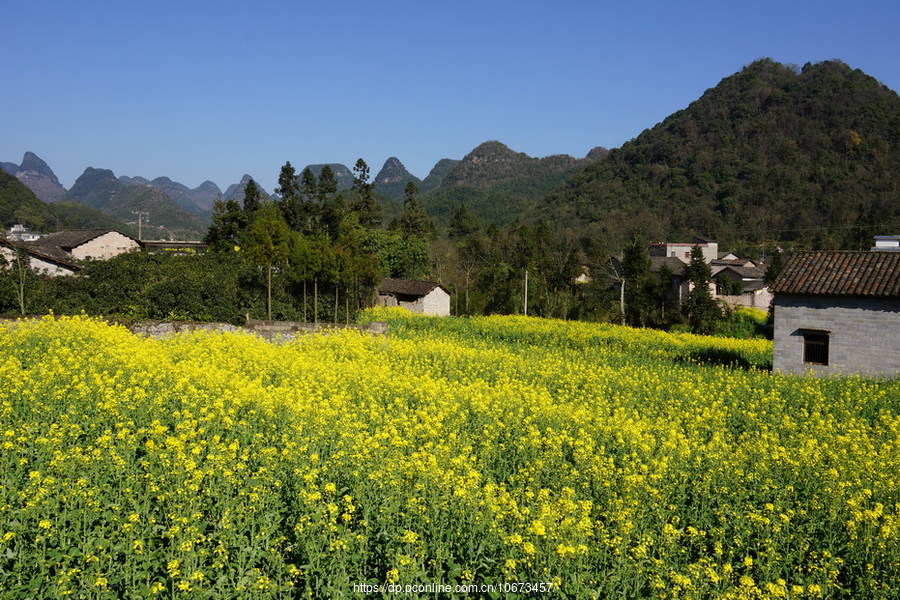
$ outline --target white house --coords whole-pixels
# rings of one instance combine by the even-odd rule
[[[110,229],[92,229],[90,230],[73,230],[56,232],[29,243],[29,247],[48,254],[55,255],[62,259],[77,260],[105,260],[126,252],[135,251],[142,247],[137,239]]]
[[[396,279],[384,279],[377,288],[378,298],[378,304],[382,306],[399,306],[419,314],[438,316],[450,316],[450,293],[439,283],[418,280]]]
[[[26,244],[18,243],[0,237],[0,256],[5,260],[7,265],[13,264],[16,259],[16,249],[24,251],[28,267],[38,274],[48,276],[71,275],[80,268],[74,261],[57,256],[51,253],[45,253]]]

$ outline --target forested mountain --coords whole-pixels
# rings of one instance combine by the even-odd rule
[[[423,181],[420,187],[420,191],[424,193],[438,187],[452,170],[460,161],[447,158],[445,158],[438,161]]]
[[[452,167],[442,180],[439,186],[423,195],[422,203],[428,213],[437,219],[439,223],[446,224],[454,213],[461,205],[465,205],[483,220],[500,224],[509,224],[519,219],[536,201],[559,187],[565,181],[594,158],[577,159],[568,155],[558,155],[541,158],[533,158],[523,153],[515,152],[498,141],[489,141],[478,146]]]
[[[870,245],[872,235],[897,233],[900,221],[900,97],[868,75],[837,61],[806,65],[800,70],[765,58],[722,81],[685,109],[677,112],[572,178],[562,189],[544,199],[532,216],[556,221],[605,240],[610,247],[619,247],[626,238],[661,239],[686,239],[693,234],[704,234],[727,244],[742,240],[753,243],[785,241],[816,248],[864,248]]]
[[[373,181],[375,192],[392,200],[398,201],[404,199],[404,191],[409,181],[415,184],[417,189],[421,189],[422,181],[410,173],[405,167],[400,160],[395,157],[389,157]]]
[[[137,212],[146,213],[142,218],[144,238],[171,239],[199,239],[207,229],[207,223],[197,215],[186,211],[173,201],[163,190],[147,185],[122,183],[109,169],[97,169],[88,167],[63,198],[67,201],[75,202],[111,215],[124,222],[133,222],[138,220]]]
[[[64,202],[46,203],[38,199],[33,192],[15,177],[11,175],[5,170],[0,170],[0,226],[5,230],[14,224],[22,224],[37,231],[50,232],[67,228],[111,228],[127,233],[132,233],[122,222],[112,217],[78,204]]]

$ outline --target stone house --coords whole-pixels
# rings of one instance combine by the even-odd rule
[[[139,250],[141,245],[137,239],[110,229],[93,229],[89,230],[73,230],[56,232],[29,243],[28,247],[44,253],[55,256],[63,260],[106,260],[123,253]]]
[[[377,288],[378,306],[399,306],[419,314],[438,316],[450,316],[450,293],[439,283],[418,280],[398,279],[384,279]]]
[[[822,375],[859,373],[863,374],[896,376],[900,370],[900,252],[882,251],[830,251],[800,253],[787,259],[782,271],[772,286],[774,297],[774,369],[786,373],[812,373]]]

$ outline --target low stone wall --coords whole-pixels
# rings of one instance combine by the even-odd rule
[[[145,321],[128,325],[129,330],[136,334],[157,338],[164,337],[184,332],[203,331],[233,332],[240,331],[251,333],[270,341],[277,339],[287,340],[302,335],[332,331],[355,330],[374,335],[386,335],[388,327],[385,322],[374,322],[369,325],[349,325],[326,323],[309,323],[278,321],[255,320],[249,319],[244,327],[225,323],[191,322],[167,322]]]

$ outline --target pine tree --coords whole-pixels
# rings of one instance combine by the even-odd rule
[[[722,312],[717,302],[712,296],[710,289],[711,270],[709,264],[706,263],[702,250],[699,246],[692,247],[690,263],[685,267],[684,275],[694,285],[682,307],[693,332],[700,334],[710,334],[714,332],[717,323],[722,317]]]
[[[369,181],[369,167],[361,157],[356,163],[353,169],[355,173],[353,187],[356,197],[350,208],[352,212],[356,213],[360,224],[365,227],[376,228],[381,225],[381,208],[375,200],[373,186]]]

